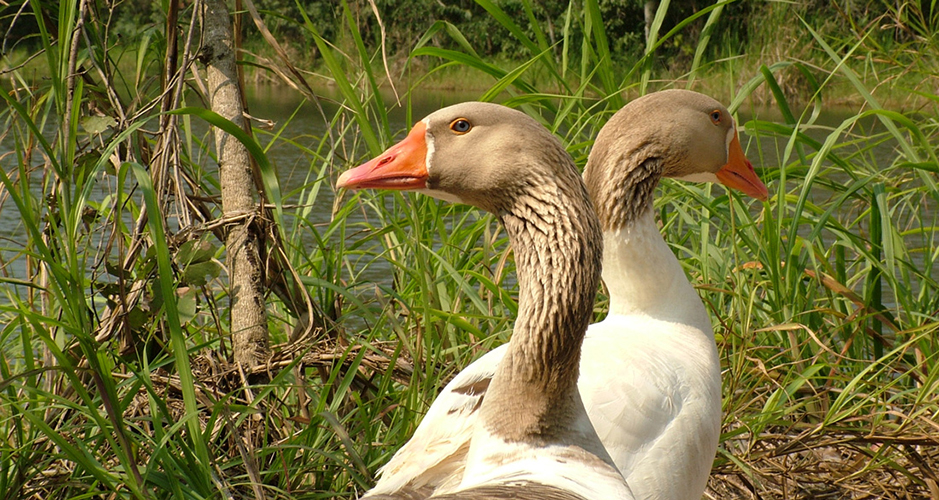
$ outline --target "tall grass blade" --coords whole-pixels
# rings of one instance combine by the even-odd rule
[[[187,416],[185,420],[189,433],[189,437],[205,479],[211,477],[211,462],[198,417],[198,409],[195,391],[195,384],[189,359],[189,349],[181,327],[175,291],[176,287],[164,230],[154,189],[148,173],[141,165],[131,164],[124,166],[133,172],[143,194],[148,213],[148,224],[153,240],[157,264],[160,287],[162,295],[166,326],[169,330],[177,373],[179,377]],[[202,484],[203,491],[208,491],[208,484]]]

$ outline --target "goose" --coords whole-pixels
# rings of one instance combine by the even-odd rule
[[[467,445],[460,482],[448,492],[432,498],[451,499],[514,498],[524,499],[632,499],[631,493],[589,421],[577,388],[580,346],[589,323],[600,278],[602,239],[599,223],[577,169],[561,143],[533,118],[507,107],[490,103],[473,102],[454,105],[434,112],[416,124],[406,138],[376,158],[339,176],[338,188],[375,188],[417,191],[446,201],[469,204],[497,215],[505,229],[515,254],[519,299],[513,335],[488,382],[486,399],[482,400]],[[398,491],[370,496],[375,499],[426,498],[420,491],[403,488]]]
[[[701,301],[657,228],[652,203],[654,189],[662,176],[694,181],[718,182],[764,201],[769,194],[742,150],[732,116],[724,106],[706,95],[686,90],[665,90],[637,98],[618,111],[598,133],[583,175],[601,221],[604,244],[602,274],[610,299],[608,316],[590,327],[582,346],[579,387],[589,417],[604,446],[638,499],[676,500],[701,498],[718,445],[721,421],[720,364],[710,321]],[[469,443],[478,410],[492,376],[508,349],[504,345],[482,356],[450,381],[433,403],[412,437],[380,471],[380,478],[369,494],[378,495],[407,489],[425,494],[446,492],[460,484]]]

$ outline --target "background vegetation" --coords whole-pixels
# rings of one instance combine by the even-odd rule
[[[656,201],[664,232],[711,310],[724,365],[724,432],[708,495],[721,498],[938,497],[937,294],[937,61],[939,13],[931,2],[727,2],[710,5],[661,1],[646,44],[641,4],[630,1],[449,1],[247,2],[239,6],[244,65],[255,78],[279,81],[318,105],[327,127],[323,133],[291,130],[289,122],[257,126],[239,139],[253,152],[265,207],[253,214],[271,227],[264,256],[272,353],[268,363],[254,368],[232,364],[229,297],[215,149],[204,124],[231,125],[208,111],[201,44],[203,2],[56,2],[37,0],[3,4],[3,131],[0,137],[0,295],[0,498],[353,498],[371,485],[374,472],[409,435],[445,380],[481,353],[508,339],[515,311],[512,255],[496,222],[474,210],[415,196],[333,193],[335,175],[387,146],[404,131],[388,115],[399,99],[411,124],[411,96],[429,84],[476,87],[479,99],[498,99],[535,116],[560,136],[581,166],[599,126],[630,97],[662,87],[690,87],[720,96],[735,110],[754,109],[741,134],[773,197],[764,205],[711,186],[665,182]],[[309,161],[309,175],[301,187],[282,193],[265,152],[276,145],[290,147]],[[820,120],[835,102],[847,105],[832,126]],[[317,86],[327,83],[340,102],[326,102]],[[394,81],[398,99],[386,91]]]

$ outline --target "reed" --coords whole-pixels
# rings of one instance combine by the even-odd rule
[[[348,4],[342,3],[344,46],[326,38],[308,17],[295,22],[321,54],[318,75],[337,87],[342,102],[326,104],[285,56],[249,61],[318,103],[328,130],[315,136],[285,124],[238,137],[255,153],[275,225],[268,254],[283,259],[268,305],[275,355],[265,369],[241,374],[230,364],[224,250],[218,238],[214,149],[204,125],[227,126],[217,116],[193,109],[203,96],[187,59],[178,71],[191,88],[161,74],[171,33],[154,30],[122,45],[135,62],[117,52],[105,26],[76,3],[57,8],[54,33],[42,25],[40,60],[48,79],[34,81],[10,60],[1,138],[0,212],[11,224],[0,245],[0,436],[0,498],[232,498],[354,498],[372,484],[374,473],[408,437],[449,377],[491,348],[508,340],[517,308],[514,264],[505,235],[491,215],[413,195],[335,192],[335,175],[385,148],[404,133],[389,117],[388,79],[397,82],[397,100],[412,123],[411,100],[429,78],[459,72],[488,83],[478,99],[500,101],[529,113],[558,135],[581,166],[599,127],[632,96],[661,88],[689,87],[722,96],[742,118],[740,138],[772,195],[762,204],[717,186],[664,181],[655,200],[663,232],[710,309],[724,366],[724,433],[709,488],[714,497],[808,498],[815,494],[925,496],[937,492],[937,274],[937,143],[935,78],[935,40],[923,35],[890,47],[874,45],[872,36],[835,40],[821,36],[811,19],[790,25],[815,54],[811,61],[781,57],[750,66],[735,56],[709,59],[726,1],[706,8],[666,32],[654,23],[651,48],[630,65],[616,64],[597,0],[571,3],[551,45],[543,25],[507,15],[500,2],[478,0],[490,17],[526,50],[517,60],[494,62],[480,56],[455,25],[439,21],[413,46],[401,71],[388,75],[381,50],[371,47]],[[290,147],[310,165],[301,187],[283,193],[264,153],[273,146]],[[705,27],[689,67],[678,71],[657,65],[657,52],[692,26]],[[832,92],[855,103],[835,125],[821,122]],[[915,10],[889,13],[926,35],[929,16]],[[902,92],[922,98],[914,112],[884,106]],[[120,328],[106,330],[108,310],[130,305]],[[181,11],[181,47],[187,46],[191,11]],[[172,169],[158,169],[160,158],[174,158]],[[803,83],[799,93],[789,91],[794,74]],[[602,293],[595,309],[599,320],[606,311]]]

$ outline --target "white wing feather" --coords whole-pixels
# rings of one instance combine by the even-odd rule
[[[460,484],[464,464],[478,409],[491,379],[505,351],[504,345],[487,353],[472,363],[447,384],[435,400],[409,441],[397,451],[390,461],[379,470],[380,476],[376,485],[366,495],[389,494],[406,487],[416,490],[447,491],[454,489]]]
[[[712,461],[720,423],[720,383],[716,349],[712,337],[691,326],[657,320],[642,316],[610,316],[604,321],[591,326],[584,341],[579,388],[591,421],[612,458],[638,498],[687,498],[685,491],[701,491]],[[477,414],[486,387],[505,351],[501,347],[486,354],[457,375],[438,396],[409,442],[402,447],[382,470],[379,481],[369,494],[390,493],[406,487],[440,493],[453,491],[460,483],[465,459]],[[675,480],[678,470],[685,480]]]

